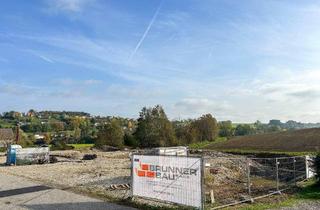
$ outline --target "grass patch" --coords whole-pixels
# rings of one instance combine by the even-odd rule
[[[206,141],[194,143],[190,144],[189,147],[191,149],[204,149],[210,146],[211,145],[223,142],[224,142],[228,139],[225,137],[218,137],[213,141]]]
[[[269,204],[265,203],[259,203],[253,204],[249,206],[244,207],[240,207],[239,210],[263,210],[277,208],[286,207],[290,207],[297,203],[296,199],[290,198],[286,199],[286,200],[279,203],[273,203]]]
[[[318,185],[316,185],[316,183],[314,179],[312,179],[308,181],[301,184],[300,185],[297,190],[296,193],[292,194],[284,194],[282,195],[284,200],[277,201],[277,198],[279,198],[279,195],[274,195],[276,196],[266,198],[261,200],[257,200],[256,203],[249,205],[248,204],[241,206],[236,206],[236,209],[247,210],[261,210],[277,208],[286,207],[290,207],[301,202],[308,200],[319,200],[320,198],[320,189]]]
[[[316,184],[316,181],[314,180],[309,180],[301,190],[297,195],[297,199],[312,199],[319,200],[320,198],[320,186]]]

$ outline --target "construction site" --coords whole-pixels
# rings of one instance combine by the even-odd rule
[[[122,151],[104,152],[93,148],[78,151],[74,150],[58,151],[51,151],[49,161],[32,164],[28,161],[18,165],[12,164],[9,167],[7,163],[7,155],[1,152],[0,162],[3,163],[0,169],[1,174],[13,175],[35,181],[47,186],[85,194],[91,196],[110,201],[119,202],[132,198],[132,177],[133,173],[132,162],[132,154],[138,154],[147,155],[151,154],[157,157],[165,156],[172,157],[186,157],[183,150],[181,155],[168,153],[164,154],[156,154],[153,150],[131,151]],[[255,198],[265,197],[271,195],[278,194],[283,191],[312,176],[312,174],[308,174],[308,161],[305,156],[297,157],[259,158],[249,158],[245,156],[235,155],[211,151],[188,151],[188,157],[200,157],[203,161],[203,173],[201,179],[201,202],[203,202],[203,208],[218,208],[230,206],[243,203],[253,202]],[[147,204],[153,206],[175,206],[174,202],[167,202],[161,199],[150,199],[138,196],[134,201],[141,204]]]

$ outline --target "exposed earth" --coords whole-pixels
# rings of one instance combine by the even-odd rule
[[[59,162],[52,164],[13,166],[6,166],[0,167],[0,173],[3,174],[13,175],[26,178],[46,184],[44,185],[59,187],[63,189],[69,189],[82,192],[104,195],[104,197],[111,198],[124,198],[128,196],[129,190],[106,190],[111,184],[122,184],[129,183],[130,177],[130,165],[129,152],[104,152],[94,151],[97,155],[97,159],[91,160],[82,160],[83,154],[93,153],[93,151],[88,151],[83,152],[77,151],[52,151],[51,154],[57,156]],[[0,159],[1,164],[5,162],[5,156],[1,156]]]
[[[289,131],[262,134],[243,136],[235,137],[227,141],[220,143],[209,145],[206,149],[227,150],[245,150],[268,151],[291,152],[320,152],[320,128],[313,128],[311,129],[305,129]]]

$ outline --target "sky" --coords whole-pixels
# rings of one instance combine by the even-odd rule
[[[231,120],[235,122],[253,122],[257,120],[267,123],[270,119],[291,120],[306,122],[320,122],[320,1],[279,0],[130,0],[6,0],[1,2],[0,11],[0,112],[15,110],[25,112],[32,108],[38,110],[55,110],[84,111],[96,115],[114,115],[133,118],[137,117],[142,107],[161,104],[170,119],[182,119],[198,117],[209,112],[219,120]]]

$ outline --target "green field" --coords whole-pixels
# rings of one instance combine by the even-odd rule
[[[189,148],[192,149],[204,149],[211,146],[212,145],[219,143],[221,143],[227,141],[227,138],[225,137],[218,137],[213,141],[207,141],[194,143],[189,145]]]

